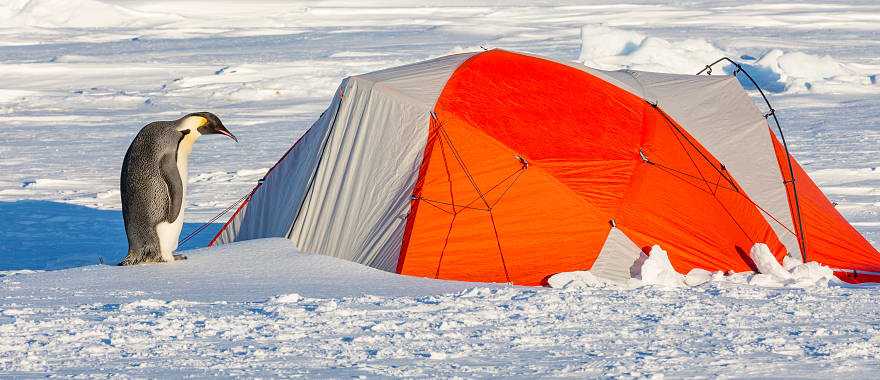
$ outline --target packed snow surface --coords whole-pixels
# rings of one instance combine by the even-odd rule
[[[604,376],[869,377],[877,372],[880,343],[876,289],[823,286],[824,267],[788,262],[782,268],[796,279],[781,280],[761,273],[726,274],[695,270],[682,276],[685,286],[608,287],[585,270],[557,280],[573,284],[561,290],[466,284],[399,277],[323,257],[299,255],[284,241],[253,242],[215,251],[188,252],[190,261],[132,268],[95,265],[116,262],[125,254],[118,188],[119,167],[129,142],[144,124],[199,110],[215,111],[241,142],[205,137],[196,145],[190,163],[185,234],[243,196],[322,112],[343,77],[484,47],[524,51],[602,68],[695,73],[722,55],[739,60],[770,95],[793,153],[850,222],[876,245],[880,240],[880,100],[880,5],[870,0],[777,2],[739,1],[455,1],[446,3],[414,1],[190,1],[0,0],[0,251],[0,376],[84,375],[97,377],[124,374],[141,377],[265,376],[342,377],[357,376],[488,377]],[[204,246],[219,226],[216,222],[183,248]],[[712,75],[733,73],[730,66],[716,66]],[[797,278],[820,279],[800,287]]]
[[[845,288],[766,288],[728,282],[710,282],[697,287],[671,288],[648,286],[630,289],[596,286],[562,290],[441,281],[395,275],[326,256],[299,254],[287,239],[267,239],[190,252],[188,261],[133,267],[95,266],[0,277],[0,373],[8,376],[125,374],[135,377],[213,376],[339,378],[359,376],[378,377],[597,377],[705,376],[772,377],[783,373],[792,377],[867,377],[880,369],[880,327],[876,322],[875,289]]]

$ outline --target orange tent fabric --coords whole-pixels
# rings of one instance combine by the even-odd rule
[[[783,147],[777,138],[773,136],[774,147],[787,184],[791,208],[799,207],[802,220],[804,241],[807,251],[807,261],[815,261],[836,269],[851,269],[847,271],[836,272],[839,277],[850,282],[880,282],[880,262],[877,250],[841,215],[794,158],[791,159],[794,176],[794,182],[788,167],[788,161]],[[793,182],[796,186],[798,203],[795,203]]]
[[[463,64],[449,80],[435,109],[436,117],[423,166],[423,181],[416,189],[411,221],[397,270],[404,274],[472,281],[505,282],[537,286],[549,274],[588,266],[595,260],[613,221],[640,246],[662,245],[668,251],[677,270],[685,273],[697,267],[713,270],[751,270],[747,252],[755,242],[766,242],[780,259],[786,252],[760,213],[710,154],[662,111],[643,100],[589,74],[557,63],[502,51],[495,51],[477,55]]]

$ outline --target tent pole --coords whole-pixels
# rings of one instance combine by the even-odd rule
[[[759,92],[769,109],[767,113],[763,115],[766,120],[772,117],[776,126],[785,151],[789,174],[790,174],[790,181],[784,181],[784,183],[791,183],[797,217],[798,230],[799,234],[799,244],[803,262],[807,262],[807,251],[802,217],[792,159],[782,128],[775,113],[775,110],[763,90],[749,73],[744,69],[740,63],[734,61],[727,57],[723,57],[708,65],[697,73],[697,75],[706,74],[711,75],[712,67],[721,62],[728,62],[736,68],[733,74],[735,76],[739,73],[743,73]]]

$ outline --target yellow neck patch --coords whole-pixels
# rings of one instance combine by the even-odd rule
[[[197,132],[197,129],[207,124],[209,122],[206,118],[199,116],[189,116],[180,122],[177,128],[177,131],[181,131],[188,130],[191,132]]]

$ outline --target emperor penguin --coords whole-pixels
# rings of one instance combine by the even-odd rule
[[[183,226],[185,196],[188,174],[188,161],[193,145],[199,137],[205,134],[222,134],[238,142],[237,138],[227,130],[217,116],[208,112],[195,112],[173,121],[155,121],[144,126],[136,136],[126,152],[121,172],[120,189],[124,224],[128,240],[128,254],[119,265],[132,265],[141,263],[168,262],[176,260],[173,252],[177,249],[179,236]]]

